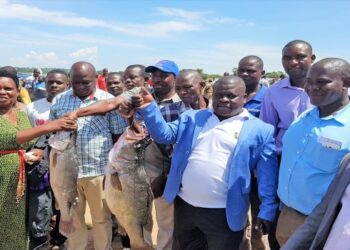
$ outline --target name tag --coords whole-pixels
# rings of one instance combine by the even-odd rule
[[[335,139],[332,139],[324,137],[320,137],[319,139],[319,143],[324,147],[333,149],[340,150],[342,145],[342,142],[334,140]]]

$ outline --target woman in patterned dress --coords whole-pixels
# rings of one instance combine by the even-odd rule
[[[0,250],[18,250],[27,249],[27,237],[25,216],[26,206],[26,200],[24,194],[25,185],[24,156],[24,151],[34,144],[35,138],[48,133],[65,129],[76,129],[75,121],[65,118],[56,120],[41,126],[31,128],[31,124],[26,114],[16,108],[16,101],[19,94],[18,83],[18,79],[16,75],[4,70],[0,70]],[[36,156],[40,158],[40,152],[36,152]]]

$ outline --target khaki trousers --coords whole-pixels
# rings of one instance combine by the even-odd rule
[[[170,204],[166,202],[163,196],[154,200],[155,210],[155,214],[158,227],[156,247],[157,250],[171,250],[172,246],[173,237],[174,223],[174,203]]]
[[[102,187],[103,175],[102,176],[90,177],[78,179],[78,187],[79,201],[78,206],[74,209],[72,214],[75,231],[68,237],[68,250],[83,250],[87,249],[88,239],[88,232],[84,216],[86,208],[86,203],[87,201],[90,208],[93,229],[92,227],[94,246],[95,250],[111,250],[112,232],[111,213],[107,206],[103,193]]]
[[[304,222],[307,217],[308,216],[304,215],[290,207],[284,206],[282,209],[278,219],[277,227],[276,232],[276,238],[281,247],[286,243],[291,236]]]

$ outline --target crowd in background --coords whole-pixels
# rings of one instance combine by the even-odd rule
[[[74,62],[69,72],[58,69],[52,70],[44,76],[40,69],[34,69],[33,75],[20,81],[15,68],[8,66],[0,68],[0,236],[0,249],[87,249],[88,233],[84,217],[87,203],[90,207],[95,250],[111,249],[113,220],[111,212],[104,199],[103,181],[109,152],[128,126],[126,114],[134,110],[143,122],[153,140],[145,149],[143,162],[154,196],[154,219],[158,227],[157,238],[154,243],[148,233],[144,234],[144,245],[138,245],[124,232],[121,237],[123,248],[142,249],[201,249],[350,249],[350,165],[349,161],[350,143],[350,106],[349,102],[350,64],[342,58],[326,58],[317,61],[311,45],[307,41],[293,40],[282,48],[282,65],[287,75],[270,85],[265,76],[263,59],[256,55],[248,55],[239,60],[236,75],[224,74],[222,78],[203,80],[199,72],[192,70],[181,70],[174,61],[162,60],[148,67],[138,64],[130,65],[122,72],[109,72],[105,67],[99,75],[91,62]],[[50,134],[62,130],[77,130],[79,173],[77,182],[79,202],[72,212],[74,231],[65,237],[59,231],[60,215],[50,184],[48,139]],[[125,99],[125,91],[130,97]]]

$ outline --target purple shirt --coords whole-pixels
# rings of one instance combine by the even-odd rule
[[[289,77],[287,77],[274,84],[266,91],[263,101],[260,114],[260,118],[265,122],[269,123],[275,127],[275,136],[276,140],[277,154],[280,155],[282,151],[282,138],[285,132],[293,121],[303,112],[308,109],[312,107],[308,96],[304,89],[298,87],[292,86]]]

